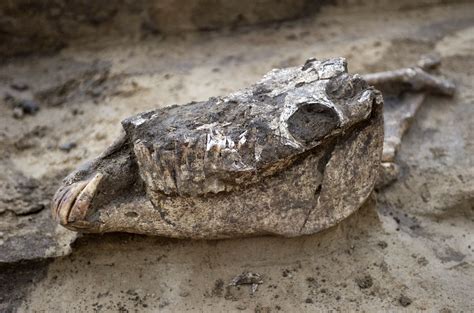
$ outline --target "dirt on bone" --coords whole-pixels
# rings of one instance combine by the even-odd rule
[[[298,140],[307,144],[322,139],[338,126],[339,120],[337,113],[333,110],[323,105],[313,104],[303,104],[298,109],[288,120],[288,129],[293,136]]]
[[[207,238],[221,238],[271,233],[292,236],[316,232],[335,224],[358,208],[372,191],[375,175],[360,172],[372,173],[381,148],[381,122],[370,123],[373,134],[362,141],[358,139],[368,121],[380,121],[381,97],[377,91],[360,82],[360,77],[348,75],[346,61],[340,58],[325,60],[313,60],[301,68],[297,67],[272,71],[254,86],[236,92],[226,97],[211,98],[207,101],[146,112],[127,119],[123,123],[126,144],[115,153],[98,158],[89,170],[91,175],[101,175],[106,180],[123,182],[123,192],[115,190],[117,185],[101,183],[103,192],[94,191],[102,200],[90,200],[87,205],[58,201],[57,214],[75,216],[70,220],[58,218],[67,228],[88,231],[123,229],[133,232],[176,237]],[[357,197],[336,197],[338,201],[330,200],[333,187],[323,186],[326,174],[320,170],[321,159],[326,159],[324,151],[333,151],[336,138],[339,152],[359,155],[351,159],[356,163],[365,162],[360,171],[351,171],[344,179],[352,182],[352,188]],[[133,220],[122,214],[119,204],[123,203],[127,207],[137,200],[137,194],[132,192],[137,171],[146,188],[138,196],[137,207],[149,201],[137,213]],[[312,214],[308,224],[308,213],[317,205],[317,211],[327,211],[327,204],[316,196],[314,189],[323,190],[324,198],[341,209],[331,214]],[[343,178],[331,173],[331,184]],[[280,216],[290,208],[292,213],[284,219]],[[237,201],[245,192],[247,201]],[[332,170],[336,172],[339,165],[333,162]],[[327,91],[335,101],[327,100]],[[70,185],[71,191],[80,188]],[[273,204],[269,207],[267,203],[270,198]],[[303,176],[299,175],[300,170],[306,172]],[[306,185],[302,190],[297,184]],[[92,185],[88,180],[86,189]],[[78,180],[77,187],[84,183]]]

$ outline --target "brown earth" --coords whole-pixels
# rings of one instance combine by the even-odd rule
[[[474,310],[474,147],[474,93],[473,82],[474,54],[474,4],[467,2],[422,1],[414,5],[406,0],[392,6],[383,1],[370,7],[347,1],[339,6],[324,6],[318,14],[305,19],[268,26],[173,36],[113,36],[74,43],[54,54],[11,59],[0,66],[0,209],[0,311],[39,312],[63,311],[132,312],[211,312],[234,311],[260,312],[365,311],[371,312],[390,311],[467,312]],[[398,159],[403,174],[395,184],[377,194],[377,204],[373,199],[341,224],[316,235],[290,239],[266,237],[216,241],[190,241],[122,234],[81,237],[69,248],[77,235],[53,224],[46,207],[61,178],[81,162],[100,153],[119,133],[121,119],[141,111],[225,94],[253,83],[271,68],[302,64],[309,57],[347,57],[350,72],[364,73],[407,66],[415,63],[423,53],[440,53],[443,63],[440,72],[456,81],[459,90],[454,98],[428,97],[403,142]],[[261,274],[263,282],[253,294],[250,285],[230,286],[232,278],[246,271]]]

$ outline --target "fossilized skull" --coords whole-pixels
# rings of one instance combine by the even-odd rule
[[[145,112],[123,121],[124,135],[98,158],[84,165],[65,179],[62,187],[57,191],[52,206],[53,214],[66,228],[91,232],[123,231],[186,238],[221,238],[262,234],[275,234],[290,236],[313,233],[332,226],[359,208],[372,191],[377,177],[382,150],[383,135],[382,98],[379,92],[370,87],[357,75],[348,75],[345,59],[338,58],[321,61],[310,59],[302,67],[272,70],[254,85],[225,97]]]

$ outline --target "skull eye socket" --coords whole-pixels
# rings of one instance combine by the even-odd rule
[[[318,103],[306,103],[301,105],[298,109],[287,121],[288,129],[294,138],[301,142],[308,144],[312,143],[323,138],[338,126],[339,121],[338,116],[334,109],[328,107]]]

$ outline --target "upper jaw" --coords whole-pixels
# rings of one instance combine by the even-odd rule
[[[87,220],[87,216],[91,209],[91,204],[98,189],[98,187],[104,176],[102,173],[96,173],[92,178],[75,182],[71,184],[63,186],[54,195],[51,207],[53,218],[65,227],[74,230],[85,230],[98,227],[96,224]]]

